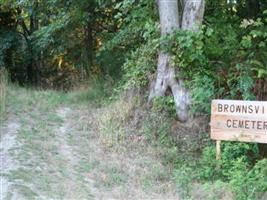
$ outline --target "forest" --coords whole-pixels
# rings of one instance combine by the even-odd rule
[[[0,0],[0,155],[1,159],[0,184],[0,199],[167,199],[204,200],[208,199],[235,200],[267,200],[267,144],[250,142],[222,141],[220,158],[216,157],[216,143],[210,136],[211,102],[215,99],[254,101],[267,102],[267,0]],[[262,110],[264,120],[256,125],[267,134],[267,119]],[[235,120],[229,120],[229,126],[235,128]],[[259,107],[232,107],[241,110]],[[236,128],[244,128],[245,122],[241,121]]]

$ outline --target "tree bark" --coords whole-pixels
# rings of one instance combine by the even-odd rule
[[[186,0],[183,14],[182,23],[182,27],[180,27],[184,30],[198,31],[201,27],[203,19],[204,14],[204,10],[205,4],[204,0]]]
[[[171,55],[168,53],[159,52],[157,70],[157,75],[156,80],[152,82],[149,96],[149,103],[154,97],[164,96],[168,88],[171,89],[172,94],[174,98],[177,116],[180,121],[184,122],[188,120],[189,114],[190,96],[188,91],[185,87],[182,79],[177,79],[176,76],[177,73],[174,66],[171,66],[170,61]],[[177,0],[158,0],[158,5],[160,20],[161,36],[172,33],[175,30],[179,29],[197,31],[202,23],[204,11],[204,0],[184,0],[184,9],[181,26],[180,27],[179,19],[178,4]]]

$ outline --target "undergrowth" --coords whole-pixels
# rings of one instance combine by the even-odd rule
[[[111,103],[100,119],[100,132],[103,142],[109,148],[119,145],[124,145],[130,142],[135,143],[134,138],[138,138],[138,142],[153,146],[154,149],[159,149],[158,154],[161,163],[168,167],[172,173],[172,180],[176,183],[179,194],[185,199],[221,199],[224,197],[231,199],[243,200],[254,199],[262,199],[267,191],[267,160],[261,158],[258,144],[252,144],[232,142],[222,142],[222,157],[220,161],[216,160],[215,143],[208,138],[208,130],[204,133],[202,137],[196,136],[202,132],[194,129],[192,124],[184,125],[178,123],[173,117],[172,106],[169,99],[157,99],[152,109],[148,110],[138,101],[138,107],[136,101],[126,101],[122,98],[112,103]],[[176,134],[180,134],[179,139],[175,139]],[[196,131],[195,135],[189,132]],[[132,128],[134,123],[135,128]]]
[[[203,26],[200,32],[179,31],[162,38],[154,37],[156,32],[152,23],[146,42],[141,47],[136,49],[126,61],[123,67],[125,75],[124,87],[128,89],[132,87],[148,88],[149,81],[155,79],[156,55],[159,49],[172,55],[171,64],[179,69],[178,77],[184,80],[192,98],[191,111],[191,116],[204,115],[209,116],[211,99],[266,100],[266,83],[267,78],[266,63],[266,27],[267,11],[263,11],[261,18],[253,20],[242,19],[229,23],[227,18],[220,17],[216,18],[211,17],[206,19],[208,23]],[[194,190],[194,182],[203,185],[218,185],[210,188],[209,194],[218,187],[224,186],[225,193],[230,192],[230,199],[246,200],[251,199],[266,199],[267,192],[266,157],[262,156],[258,144],[252,144],[233,142],[222,142],[222,158],[219,162],[215,158],[215,143],[209,139],[209,130],[197,131],[192,128],[194,124],[184,125],[174,121],[175,112],[173,98],[169,96],[155,99],[152,110],[144,113],[140,121],[141,126],[136,129],[133,134],[145,136],[147,142],[166,150],[166,154],[162,153],[164,161],[171,154],[168,162],[173,168],[173,178],[177,184],[183,198],[200,199],[192,194]],[[221,194],[207,195],[210,199],[220,199]],[[176,141],[172,136],[175,132],[181,133]],[[203,133],[203,138],[192,132]],[[122,123],[119,127],[124,127],[126,123]],[[135,113],[135,109],[130,112]],[[200,123],[199,128],[203,127]]]

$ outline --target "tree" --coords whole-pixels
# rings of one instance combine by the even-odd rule
[[[188,113],[190,102],[190,96],[188,91],[185,87],[182,79],[176,79],[176,71],[174,66],[171,66],[171,61],[170,63],[171,56],[169,53],[165,53],[160,50],[158,58],[157,71],[157,75],[156,80],[152,83],[150,91],[149,100],[150,101],[155,97],[164,96],[167,90],[170,89],[174,98],[176,108],[176,112],[179,120],[185,122],[188,118]],[[161,36],[166,36],[164,35],[170,34],[175,30],[180,30],[178,29],[186,30],[197,31],[202,23],[203,19],[204,11],[204,0],[185,0],[184,5],[183,14],[181,18],[182,20],[180,24],[179,19],[179,13],[178,4],[177,0],[158,0],[158,7],[160,19]]]

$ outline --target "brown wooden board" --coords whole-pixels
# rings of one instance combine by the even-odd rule
[[[211,107],[211,120],[210,124],[211,130],[211,138],[216,140],[239,141],[248,142],[263,143],[267,143],[267,101],[250,101],[228,100],[213,100]]]

